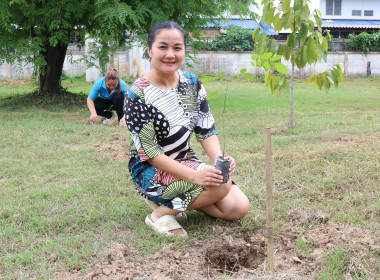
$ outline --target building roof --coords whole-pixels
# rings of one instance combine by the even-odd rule
[[[327,28],[345,28],[349,29],[356,28],[371,28],[380,29],[380,20],[361,20],[341,19],[322,19],[322,27]]]
[[[273,27],[268,27],[267,23],[257,22],[251,19],[210,19],[210,20],[205,27],[208,28],[227,28],[230,26],[239,26],[243,28],[244,29],[253,31],[254,30],[258,28],[263,28],[264,32],[268,35],[279,35],[273,29]]]

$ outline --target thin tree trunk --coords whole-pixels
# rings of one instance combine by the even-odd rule
[[[294,63],[292,63],[291,83],[290,101],[290,116],[289,125],[292,129],[294,127],[293,114],[293,109],[294,102],[293,98],[294,84]]]
[[[66,44],[59,43],[53,48],[48,42],[45,46],[45,50],[42,54],[46,61],[46,65],[44,69],[40,69],[40,74],[39,76],[40,80],[40,84],[39,91],[46,91],[52,93],[58,93],[60,86],[60,79],[62,74],[64,61],[66,56],[66,53],[68,45]]]

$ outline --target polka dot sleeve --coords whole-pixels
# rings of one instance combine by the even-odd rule
[[[139,155],[141,161],[145,161],[149,159],[164,153],[162,149],[158,144],[153,124],[153,120],[148,106],[144,104],[140,97],[128,94],[125,99],[124,110],[126,121],[127,126]]]
[[[199,141],[203,140],[213,135],[216,135],[217,133],[215,129],[213,116],[210,110],[209,104],[207,98],[207,93],[203,86],[202,82],[198,82],[198,100],[199,106],[198,117],[196,125],[194,129],[195,135],[196,135],[196,139]]]

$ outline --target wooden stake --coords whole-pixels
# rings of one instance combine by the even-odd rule
[[[264,130],[265,139],[264,137],[265,151],[265,162],[266,184],[266,218],[267,240],[267,247],[268,267],[268,271],[272,272],[274,268],[274,252],[273,229],[273,211],[272,213],[273,206],[272,177],[272,163],[271,140],[271,128],[266,127]]]

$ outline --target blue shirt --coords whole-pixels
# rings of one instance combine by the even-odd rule
[[[98,97],[105,99],[111,99],[114,94],[118,92],[118,88],[116,87],[110,94],[108,91],[104,77],[103,77],[96,81],[87,97],[93,100],[94,100]],[[120,80],[120,85],[121,93],[126,94],[126,88],[127,90],[126,82],[121,79]]]

